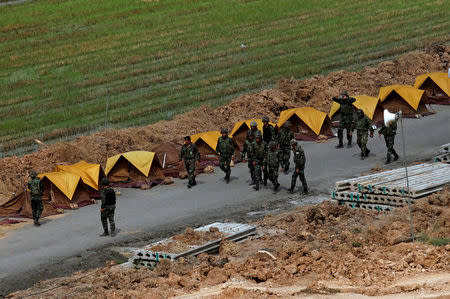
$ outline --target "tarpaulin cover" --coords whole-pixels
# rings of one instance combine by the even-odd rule
[[[424,91],[416,88],[412,86],[404,85],[390,85],[392,86],[381,87],[380,89],[378,98],[382,102],[394,91],[404,100],[415,110],[416,112],[424,93]]]
[[[149,175],[152,164],[156,154],[154,152],[144,151],[134,151],[130,152],[119,154],[109,158],[108,157],[105,170],[106,176],[109,173],[121,156],[125,159],[138,169],[141,173],[147,177]]]
[[[436,72],[434,73],[430,73],[418,76],[415,82],[414,87],[420,89],[423,83],[429,78],[437,85],[438,85],[446,95],[450,97],[450,78],[449,78],[447,73],[440,72]]]
[[[0,216],[19,217],[25,217],[32,218],[32,211],[30,197],[29,192],[23,191],[9,200],[7,202],[0,206]],[[55,208],[47,201],[43,199],[43,206],[44,208],[42,212],[41,217],[45,217],[62,213],[62,211]]]
[[[100,177],[104,175],[102,170],[100,164],[91,164],[82,160],[72,165],[59,165],[55,167],[54,172],[60,172],[62,171],[74,174],[79,175],[85,184],[99,191],[99,183]]]
[[[42,179],[46,178],[52,183],[70,200],[72,200],[74,194],[81,179],[79,175],[67,172],[52,172],[48,173],[40,174],[37,176]]]
[[[197,134],[191,136],[191,140],[194,144],[195,143],[200,139],[204,141],[207,144],[214,150],[216,150],[218,139],[221,135],[222,134],[218,131],[209,131],[205,132]]]
[[[353,104],[354,107],[358,109],[362,109],[365,115],[371,119],[372,120],[374,116],[375,112],[376,109],[379,102],[378,98],[365,95],[361,95],[357,96],[353,96],[356,100]],[[328,114],[330,118],[340,109],[340,104],[337,104],[339,103],[333,101],[330,110],[329,114]]]
[[[230,137],[232,137],[242,126],[246,126],[247,130],[250,129],[250,124],[253,120],[254,121],[257,123],[257,129],[261,131],[262,133],[263,125],[262,119],[247,119],[249,120],[245,120],[237,122],[234,126],[232,131],[231,132]],[[275,126],[275,124],[271,122],[268,123],[272,125],[273,126]]]
[[[319,135],[323,124],[326,118],[327,118],[327,114],[312,107],[301,107],[299,108],[294,108],[286,110],[281,112],[277,125],[280,127],[292,116],[295,114],[317,135]]]

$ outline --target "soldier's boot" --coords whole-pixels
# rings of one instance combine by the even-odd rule
[[[34,219],[34,225],[37,226],[38,226],[38,220],[36,219]]]
[[[189,189],[193,186],[189,183],[187,185],[188,190]]]
[[[104,233],[99,236],[101,237],[109,236],[109,234],[107,230],[105,231],[104,232]]]
[[[389,155],[386,160],[385,164],[390,164],[391,162],[391,158]]]
[[[280,186],[279,182],[278,184],[277,182],[274,186],[274,190],[272,191],[277,192]]]
[[[348,141],[347,148],[351,148],[352,146],[352,138],[350,138],[352,137],[348,138]]]
[[[111,237],[115,237],[116,235],[115,229],[111,229]]]
[[[361,160],[364,160],[365,158],[365,153],[363,152],[361,152]]]
[[[197,185],[196,179],[194,177],[192,185],[193,186]]]
[[[338,149],[339,148],[343,148],[343,140],[341,139],[339,139],[339,141],[338,145],[337,145],[334,147]]]
[[[295,186],[291,185],[291,186],[288,190],[291,195],[292,193],[293,195],[294,191]]]
[[[309,186],[305,185],[303,187],[303,194],[307,194],[308,192],[308,187]]]
[[[263,181],[263,185],[266,186],[267,186],[267,179],[264,179]]]
[[[255,185],[255,180],[253,179],[251,179],[251,182],[249,184],[250,186]]]
[[[365,157],[369,157],[368,156],[370,152],[370,150],[366,148]]]
[[[258,180],[255,184],[256,185],[252,188],[257,191],[259,190],[259,182]]]
[[[228,173],[225,177],[225,182],[228,184],[230,181],[230,176]]]
[[[394,151],[394,161],[397,161],[399,159],[399,155]]]

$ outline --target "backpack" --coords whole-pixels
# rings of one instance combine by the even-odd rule
[[[33,196],[40,196],[42,195],[41,188],[41,181],[37,179],[34,179],[30,181],[29,184],[30,195]]]
[[[116,196],[115,191],[111,188],[107,188],[103,190],[104,195],[105,199],[105,205],[110,206],[115,205],[116,203]]]

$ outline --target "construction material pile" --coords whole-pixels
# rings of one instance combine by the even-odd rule
[[[232,128],[233,124],[244,119],[259,118],[265,115],[274,120],[280,115],[281,111],[296,107],[311,106],[328,113],[332,102],[331,98],[339,93],[342,89],[346,89],[352,94],[365,94],[377,97],[379,87],[394,84],[413,84],[417,76],[428,72],[442,71],[448,66],[450,48],[438,44],[424,52],[415,52],[407,54],[394,61],[385,61],[374,67],[366,67],[364,71],[358,72],[339,71],[331,73],[326,76],[317,75],[310,79],[300,80],[289,79],[280,81],[276,89],[263,90],[254,94],[243,95],[226,105],[214,109],[209,106],[202,106],[184,114],[178,115],[171,121],[163,121],[143,127],[117,130],[109,129],[86,136],[82,136],[73,141],[59,143],[45,147],[37,152],[21,157],[8,157],[0,160],[0,204],[21,191],[28,178],[28,172],[33,169],[40,173],[51,171],[55,165],[63,163],[75,163],[82,160],[92,163],[99,163],[105,166],[106,158],[125,152],[142,150],[147,151],[152,149],[159,145],[176,140],[182,140],[184,136],[210,130],[216,130],[222,127]]]
[[[332,198],[342,204],[347,205],[353,208],[361,208],[382,211],[389,211],[396,207],[400,207],[406,205],[410,200],[412,204],[416,198],[418,198],[440,190],[447,184],[450,183],[450,165],[442,163],[424,163],[407,167],[408,171],[409,190],[408,187],[405,168],[400,168],[359,177],[353,179],[336,182],[332,194]]]
[[[410,226],[407,207],[399,208],[389,213],[350,208],[327,201],[313,206],[304,206],[282,214],[267,217],[255,223],[262,237],[249,239],[241,243],[221,241],[218,255],[201,254],[196,257],[181,258],[174,261],[162,260],[154,270],[114,267],[112,262],[104,268],[76,273],[72,276],[40,282],[30,289],[12,294],[11,299],[26,296],[32,298],[53,296],[58,297],[71,296],[79,298],[128,298],[133,297],[164,298],[191,293],[192,298],[230,298],[241,293],[243,298],[278,298],[310,296],[314,293],[332,294],[338,292],[350,294],[341,294],[340,298],[350,298],[354,294],[379,295],[404,293],[421,297],[428,292],[438,292],[445,288],[448,295],[448,274],[450,270],[450,245],[446,245],[450,234],[450,222],[449,189],[445,188],[435,194],[416,200],[412,212],[416,236],[419,241],[411,243]],[[428,281],[424,275],[433,276]],[[211,293],[212,288],[217,291]]]
[[[435,157],[434,163],[435,162],[437,162],[450,163],[450,143],[446,144],[441,146],[441,154]]]

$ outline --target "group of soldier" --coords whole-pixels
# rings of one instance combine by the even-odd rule
[[[367,147],[368,137],[373,138],[374,130],[370,119],[364,114],[363,110],[359,109],[357,111],[357,118],[354,120],[353,111],[353,103],[357,100],[349,95],[347,91],[343,91],[338,97],[333,97],[333,101],[337,102],[340,106],[341,118],[338,129],[338,138],[339,142],[336,148],[343,148],[343,133],[345,128],[347,134],[348,148],[352,148],[352,135],[354,130],[356,130],[357,136],[357,144],[361,150],[361,159],[363,160],[369,155],[370,151]],[[393,155],[395,162],[399,157],[394,148],[394,143],[397,127],[397,123],[394,121],[386,125],[384,122],[379,131],[379,137],[384,136],[386,144],[387,150],[386,164],[390,164]]]
[[[290,127],[291,123],[287,120],[278,132],[269,122],[269,117],[262,117],[263,124],[262,131],[257,129],[257,123],[252,121],[245,140],[241,154],[243,161],[247,161],[250,174],[250,183],[257,192],[262,184],[266,186],[268,181],[272,182],[274,192],[278,191],[280,185],[278,181],[279,169],[287,175],[290,165],[290,155],[293,154],[294,167],[289,192],[293,193],[298,177],[302,183],[304,195],[308,192],[308,188],[304,173],[306,159],[302,147],[298,144]],[[348,143],[346,147],[352,147],[352,134],[356,129],[357,137],[357,143],[361,151],[361,159],[365,159],[371,151],[367,148],[368,136],[373,137],[374,129],[370,120],[361,109],[357,110],[357,118],[353,118],[353,104],[356,100],[349,96],[348,92],[344,91],[339,96],[332,99],[340,105],[342,117],[338,128],[338,138],[339,142],[336,148],[343,148],[343,131],[346,130]],[[101,213],[101,221],[104,231],[101,236],[115,235],[115,226],[114,217],[116,201],[116,195],[114,189],[110,187],[109,178],[103,178],[102,182],[100,215]],[[232,139],[228,135],[228,130],[223,128],[217,142],[216,151],[219,156],[219,167],[225,174],[224,181],[229,184],[231,175],[231,162],[234,156],[235,145]],[[186,136],[179,156],[180,166],[184,162],[188,175],[188,189],[197,184],[195,174],[196,165],[200,163],[200,156],[197,146],[191,142],[191,136]],[[40,226],[39,219],[44,208],[42,198],[44,188],[42,182],[37,176],[36,172],[31,170],[28,185],[30,195],[33,219],[36,226]],[[386,164],[390,164],[392,155],[396,161],[399,157],[393,147],[398,124],[394,121],[387,124],[383,124],[379,131],[379,136],[384,135],[387,148]],[[108,219],[110,226],[110,233],[108,229]]]
[[[241,154],[244,162],[247,161],[250,174],[250,185],[254,186],[253,188],[258,191],[261,185],[266,186],[268,181],[272,182],[274,192],[277,192],[280,186],[278,179],[280,166],[283,173],[287,174],[290,166],[290,155],[292,150],[294,159],[295,169],[292,176],[291,186],[289,190],[293,194],[297,178],[300,178],[303,185],[303,191],[306,195],[308,191],[307,183],[304,175],[305,161],[305,155],[303,150],[294,138],[294,134],[289,127],[290,123],[286,122],[278,132],[269,122],[268,117],[263,117],[262,121],[263,123],[262,131],[257,129],[257,123],[252,121],[245,140]],[[231,173],[231,162],[235,153],[235,148],[234,141],[228,135],[228,130],[223,128],[217,142],[216,151],[219,156],[219,167],[225,174],[224,179],[226,183],[230,183]],[[201,159],[196,145],[191,142],[191,137],[186,135],[184,144],[182,147],[179,158],[181,164],[184,158],[185,165],[188,175],[188,189],[196,185],[195,176],[195,168]]]

